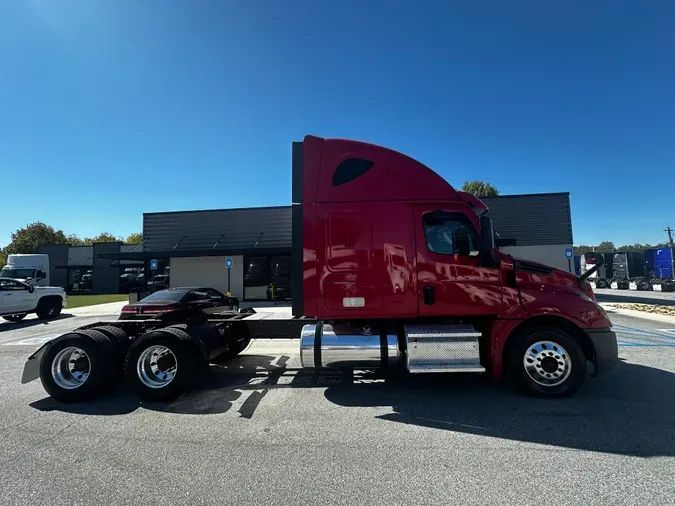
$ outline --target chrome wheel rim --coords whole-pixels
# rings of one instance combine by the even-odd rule
[[[159,345],[149,347],[141,353],[137,363],[137,373],[140,380],[144,385],[150,388],[157,389],[165,387],[174,380],[177,370],[177,360],[175,355],[169,348]]]
[[[572,363],[568,353],[564,348],[557,343],[550,341],[540,341],[530,346],[524,354],[523,363],[524,368],[528,376],[537,384],[548,387],[552,387],[560,385],[569,377],[572,367]]]
[[[56,385],[63,389],[70,390],[78,388],[85,383],[90,374],[91,363],[87,354],[81,348],[75,347],[67,347],[60,351],[55,357],[52,362],[52,377]]]

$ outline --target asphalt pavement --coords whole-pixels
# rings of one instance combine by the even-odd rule
[[[553,400],[524,398],[488,378],[473,375],[409,377],[298,371],[298,341],[256,341],[237,360],[213,366],[209,382],[203,389],[166,404],[142,404],[122,388],[97,401],[80,405],[62,405],[47,397],[38,380],[23,386],[19,383],[24,360],[39,345],[26,340],[64,331],[104,315],[66,317],[49,323],[0,324],[0,485],[2,505],[157,504],[366,504],[401,505],[420,504],[589,504],[674,504],[675,480],[675,330],[661,323],[611,314],[620,342],[620,363],[606,376],[590,379],[573,398]]]
[[[639,303],[648,304],[671,305],[675,305],[675,292],[641,291],[626,290],[606,289],[595,289],[596,298],[599,302],[620,303]]]

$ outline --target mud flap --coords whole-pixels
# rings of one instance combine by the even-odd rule
[[[30,356],[28,358],[24,366],[21,382],[23,384],[28,383],[40,377],[39,371],[40,361],[46,350],[53,342],[53,340],[44,344],[35,352]]]

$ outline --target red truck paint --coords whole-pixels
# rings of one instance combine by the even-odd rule
[[[427,212],[441,210],[459,214],[479,233],[478,215],[487,211],[487,206],[473,195],[457,191],[430,168],[407,156],[392,150],[363,142],[306,136],[303,143],[303,222],[303,313],[324,320],[392,319],[430,317],[469,317],[485,319],[485,330],[491,343],[490,358],[492,375],[502,376],[502,349],[513,331],[533,317],[558,317],[581,329],[612,327],[607,316],[581,288],[577,276],[547,266],[538,272],[534,263],[526,262],[535,272],[517,268],[518,261],[500,252],[500,267],[482,267],[480,257],[438,254],[428,250],[421,217]],[[344,184],[334,185],[335,170],[343,161],[352,159],[368,160],[372,166],[361,175]],[[435,304],[424,305],[422,289],[425,285],[435,287]],[[364,307],[344,307],[343,299],[363,296]]]

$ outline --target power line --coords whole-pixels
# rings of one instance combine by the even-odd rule
[[[673,247],[674,243],[673,244],[673,239],[672,235],[673,229],[672,230],[670,226],[667,226],[667,228],[663,230],[666,231],[668,234],[668,242],[669,246]]]

